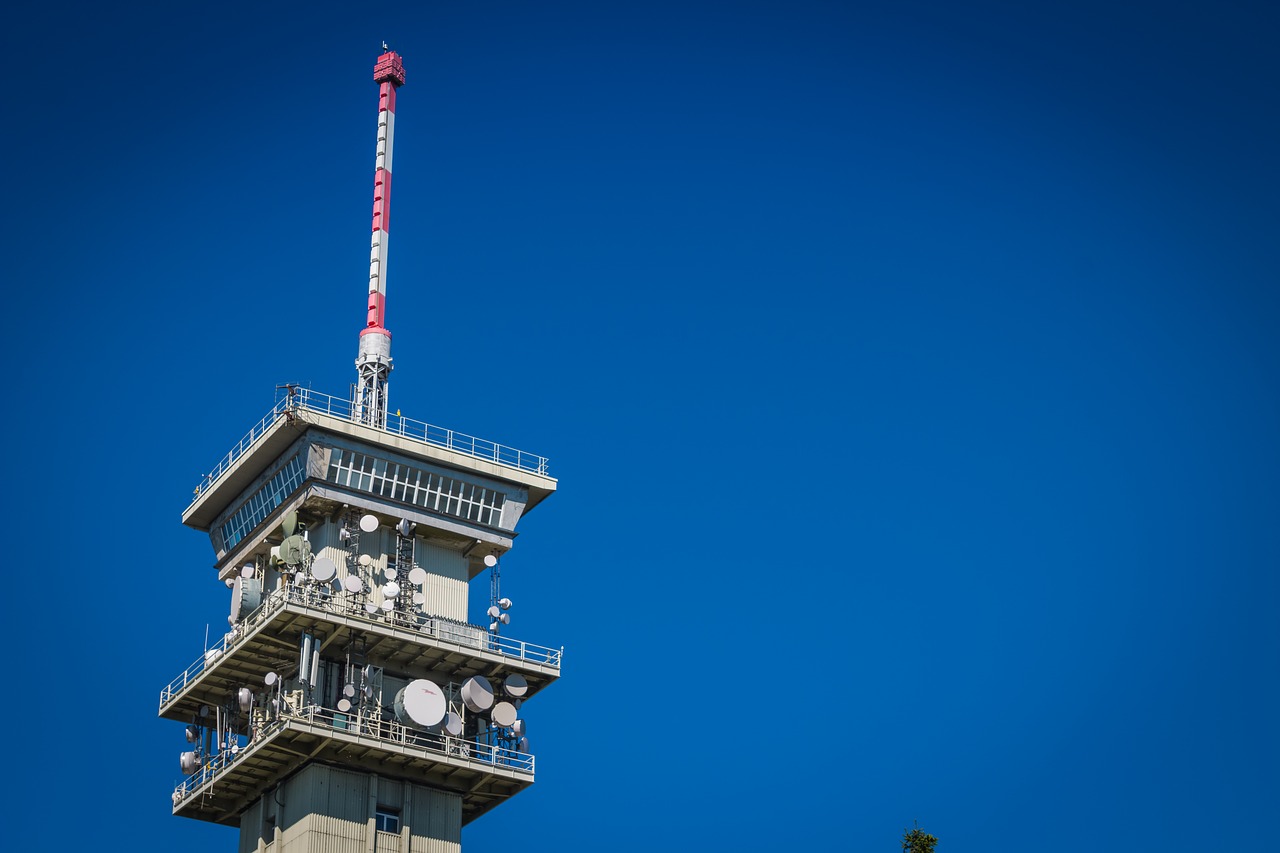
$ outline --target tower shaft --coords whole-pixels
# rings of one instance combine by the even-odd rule
[[[386,426],[388,381],[392,365],[390,352],[391,336],[385,325],[387,264],[394,135],[396,90],[405,80],[402,58],[392,50],[380,55],[375,65],[374,80],[380,84],[378,127],[366,324],[360,335],[356,365],[358,374],[352,402],[352,417],[356,422],[381,428]]]

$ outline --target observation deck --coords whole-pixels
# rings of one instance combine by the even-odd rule
[[[260,606],[160,691],[159,716],[187,723],[196,715],[202,705],[215,705],[244,684],[260,684],[267,672],[287,670],[296,661],[298,641],[302,633],[324,628],[332,646],[339,647],[356,631],[372,641],[369,654],[416,678],[438,673],[459,682],[477,673],[496,680],[513,671],[526,677],[530,697],[559,677],[563,651],[488,633],[484,628],[439,617],[395,611],[374,617],[357,602],[306,587],[290,586],[273,591]]]
[[[534,756],[495,744],[413,730],[392,719],[366,721],[320,706],[286,707],[272,720],[266,723],[245,748],[220,753],[177,786],[172,795],[174,814],[237,827],[240,814],[265,791],[308,762],[332,763],[430,786],[461,795],[463,825],[534,783]]]
[[[548,458],[453,430],[389,413],[385,430],[356,422],[350,400],[291,385],[284,391],[269,412],[254,425],[243,438],[204,475],[193,491],[193,498],[183,514],[183,524],[205,531],[233,496],[245,488],[309,426],[396,451],[405,455],[516,484],[528,490],[525,512],[554,492],[557,481],[548,475]]]

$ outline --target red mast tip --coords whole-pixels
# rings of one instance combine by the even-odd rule
[[[405,81],[405,77],[402,58],[395,51],[388,51],[379,56],[374,69],[374,81],[380,83],[389,82],[397,87],[403,85]]]

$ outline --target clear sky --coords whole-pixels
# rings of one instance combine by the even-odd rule
[[[4,18],[2,267],[10,358],[4,500],[11,607],[4,629],[8,654],[6,847],[56,849],[100,838],[132,851],[232,852],[237,832],[169,815],[183,726],[156,717],[159,689],[197,657],[228,611],[207,538],[179,523],[196,481],[270,408],[278,382],[347,395],[363,316],[377,103],[371,70],[383,39],[404,56],[408,79],[398,102],[386,321],[394,336],[391,405],[410,416],[547,455],[560,491],[526,518],[502,572],[516,638],[565,648],[563,678],[526,707],[538,783],[463,831],[465,851],[893,851],[913,819],[940,838],[939,853],[1236,850],[1274,833],[1280,813],[1280,579],[1280,301],[1279,16],[1269,3],[474,2],[462,3],[25,4]]]

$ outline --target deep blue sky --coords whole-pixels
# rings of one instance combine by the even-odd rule
[[[64,829],[145,851],[234,851],[235,831],[169,816],[183,730],[156,717],[158,690],[195,658],[228,609],[207,539],[178,520],[196,482],[270,407],[277,382],[346,395],[363,314],[377,99],[370,71],[384,38],[407,63],[398,109],[387,312],[395,360],[390,399],[404,414],[548,455],[561,490],[526,519],[502,573],[517,638],[566,648],[563,678],[526,707],[539,782],[463,832],[466,851],[893,850],[913,819],[942,839],[938,852],[1229,851],[1274,832],[1280,813],[1280,580],[1280,357],[1279,18],[1263,3],[547,3],[42,5],[6,13],[3,41],[5,327],[11,343],[5,502],[12,587],[4,770],[24,788],[8,800],[7,839],[46,846]]]

